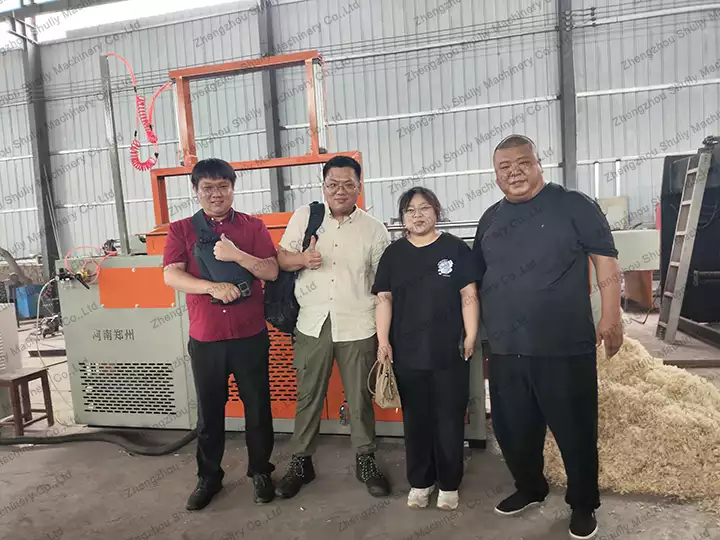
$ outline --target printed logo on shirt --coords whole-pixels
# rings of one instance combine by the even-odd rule
[[[453,260],[444,259],[438,262],[438,275],[445,277],[449,277],[452,272],[453,268]]]

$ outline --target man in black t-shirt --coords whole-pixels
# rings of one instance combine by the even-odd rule
[[[534,143],[524,136],[512,135],[498,145],[493,156],[497,182],[506,197],[489,208],[480,219],[473,249],[478,270],[481,313],[490,345],[489,378],[493,428],[507,464],[515,480],[517,491],[497,505],[496,513],[510,516],[544,500],[550,490],[543,474],[543,449],[547,425],[554,435],[562,454],[568,479],[566,502],[573,508],[569,534],[576,539],[591,539],[598,533],[594,510],[600,506],[598,485],[596,345],[603,341],[609,357],[617,352],[623,341],[620,304],[620,272],[610,227],[598,204],[587,196],[552,183],[546,185]],[[591,310],[589,257],[593,262],[601,288],[602,316],[596,332]]]

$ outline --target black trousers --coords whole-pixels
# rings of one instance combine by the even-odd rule
[[[463,475],[464,422],[469,396],[469,362],[459,363],[451,369],[423,370],[394,367],[402,406],[406,454],[407,476],[410,486],[414,488],[428,488],[436,483],[442,491],[454,491],[459,488]]]
[[[564,463],[568,481],[565,501],[574,509],[594,510],[600,506],[598,484],[598,453],[597,449],[598,397],[596,352],[585,355],[561,357],[533,357],[513,355],[489,355],[489,382],[493,428],[507,465],[515,480],[516,489],[534,497],[544,498],[550,489],[543,474],[544,462],[543,453],[546,430],[548,425],[556,440]]]
[[[275,468],[270,462],[274,441],[269,384],[269,333],[265,330],[259,334],[247,338],[210,342],[201,342],[191,338],[188,345],[198,402],[197,445],[198,476],[220,482],[225,475],[221,465],[225,444],[225,409],[228,396],[228,380],[230,373],[234,374],[240,397],[243,403],[246,426],[246,440],[248,455],[248,476],[259,473],[271,473]]]

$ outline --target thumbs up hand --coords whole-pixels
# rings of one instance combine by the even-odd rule
[[[244,253],[223,233],[220,240],[214,245],[214,255],[216,259],[220,261],[233,262],[239,261]]]
[[[322,263],[322,256],[316,249],[316,245],[317,243],[315,235],[311,239],[308,249],[303,253],[303,260],[305,268],[314,270],[320,267]]]

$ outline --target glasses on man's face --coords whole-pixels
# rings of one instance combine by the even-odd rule
[[[346,192],[350,192],[354,191],[357,187],[357,183],[353,181],[342,182],[342,181],[329,180],[324,183],[325,188],[331,193],[336,193],[342,189]]]
[[[219,186],[204,186],[200,187],[198,191],[202,196],[209,197],[214,194],[225,195],[229,195],[233,190],[233,186],[231,185]]]
[[[434,212],[434,208],[429,205],[424,205],[416,208],[412,207],[405,208],[404,215],[409,216],[413,216],[416,212],[424,216],[432,215]]]

